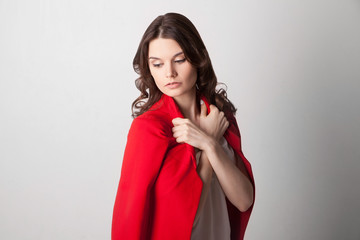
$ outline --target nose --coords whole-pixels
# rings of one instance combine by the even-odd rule
[[[177,73],[173,65],[170,63],[166,69],[166,78],[170,78],[178,76],[177,75]]]

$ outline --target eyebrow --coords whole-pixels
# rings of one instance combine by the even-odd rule
[[[152,59],[161,60],[161,58],[156,57],[152,57],[152,56],[148,58],[149,60]],[[176,53],[173,57],[173,58],[182,54],[184,53],[182,52],[178,52],[180,53]]]

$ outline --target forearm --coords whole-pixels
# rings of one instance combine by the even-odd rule
[[[200,200],[198,207],[193,225],[193,226],[198,222],[200,214],[203,210],[204,205],[208,195],[211,184],[212,177],[213,173],[213,170],[205,153],[206,152],[202,152],[199,161],[197,168],[198,175],[199,175],[203,183],[203,185]]]
[[[253,186],[249,179],[247,175],[240,171],[240,170],[225,152],[222,146],[217,142],[211,139],[207,142],[204,150],[212,167],[227,198],[241,211],[245,211],[252,205],[253,201]]]

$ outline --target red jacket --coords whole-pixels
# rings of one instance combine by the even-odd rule
[[[160,100],[152,106],[150,110],[134,119],[129,132],[123,160],[119,185],[114,207],[112,226],[112,240],[133,240],[144,239],[167,240],[183,240],[190,239],[193,224],[202,190],[202,181],[196,171],[195,149],[189,144],[178,144],[172,134],[172,118],[183,117],[175,101],[164,93]],[[252,206],[245,212],[241,212],[227,200],[231,229],[231,240],[242,240],[252,210]],[[244,163],[254,186],[254,180],[250,164],[243,155],[241,148],[240,135],[236,119],[230,114],[227,118],[230,125],[224,136],[234,151]],[[202,98],[207,106],[209,112],[209,106],[207,100]]]

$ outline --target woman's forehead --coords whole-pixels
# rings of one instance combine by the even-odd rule
[[[178,43],[174,40],[172,39],[158,38],[151,41],[150,40],[149,47],[149,55],[148,53],[149,58],[156,59],[170,59],[177,56],[182,54],[183,53],[182,49]]]

